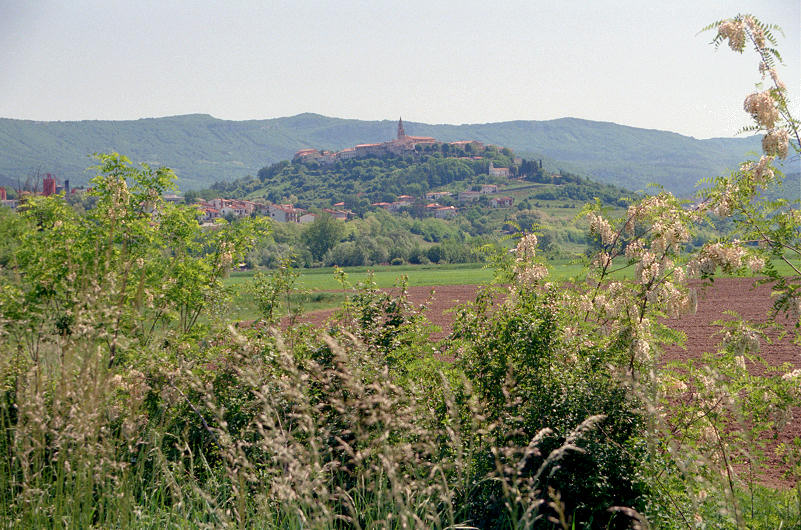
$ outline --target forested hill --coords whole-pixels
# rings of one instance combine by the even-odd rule
[[[217,182],[211,189],[198,192],[203,197],[221,196],[232,198],[262,198],[273,203],[291,203],[304,208],[326,208],[338,202],[360,215],[367,211],[372,203],[395,201],[400,194],[420,198],[430,191],[448,191],[452,195],[436,199],[448,205],[458,205],[456,199],[458,191],[480,190],[482,185],[491,184],[500,185],[504,192],[528,190],[520,198],[527,197],[537,200],[575,200],[587,202],[597,198],[607,205],[624,206],[633,194],[629,191],[613,185],[600,183],[563,171],[556,175],[542,168],[538,161],[524,159],[520,165],[514,165],[515,153],[507,148],[486,147],[475,158],[462,147],[445,144],[418,146],[417,153],[403,156],[387,155],[348,159],[329,164],[321,164],[313,160],[282,161],[262,168],[255,177],[247,177],[230,182]],[[509,167],[513,171],[511,177],[487,175],[491,162],[497,167]],[[189,192],[188,196],[194,196],[195,192]]]
[[[217,181],[232,180],[249,174],[254,176],[260,167],[292,157],[295,151],[308,147],[338,150],[361,143],[387,141],[395,136],[396,121],[367,121],[332,118],[308,113],[291,117],[262,120],[234,121],[220,120],[207,115],[191,115],[123,121],[41,122],[0,118],[0,184],[11,184],[40,172],[50,172],[79,184],[89,177],[85,170],[92,162],[88,155],[94,152],[116,151],[125,154],[135,161],[166,165],[176,170],[182,189],[201,188]],[[749,153],[759,150],[759,138],[726,138],[699,140],[674,133],[571,118],[547,121],[523,121],[460,125],[435,125],[406,122],[407,134],[432,136],[442,141],[473,140],[510,147],[523,156],[544,159],[546,169],[562,169],[635,190],[643,189],[649,182],[658,182],[674,192],[687,195],[700,178],[719,174],[737,165]]]

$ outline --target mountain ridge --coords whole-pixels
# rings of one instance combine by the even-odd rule
[[[91,174],[84,170],[93,163],[88,155],[94,152],[118,151],[136,162],[165,165],[175,170],[182,189],[201,188],[216,181],[231,180],[250,174],[271,163],[291,158],[295,151],[304,148],[340,150],[360,143],[387,141],[394,137],[396,121],[392,120],[364,120],[330,117],[314,113],[302,113],[288,117],[242,120],[224,120],[205,113],[119,120],[44,121],[0,118],[0,184],[11,185],[36,173],[49,172],[77,183],[85,182]],[[547,167],[583,174],[601,181],[637,190],[654,181],[679,194],[688,195],[700,178],[717,175],[735,168],[749,153],[759,151],[759,137],[698,139],[678,133],[564,116],[550,120],[518,120],[459,125],[405,122],[409,134],[431,136],[443,141],[474,140],[511,148],[523,156],[543,159]]]

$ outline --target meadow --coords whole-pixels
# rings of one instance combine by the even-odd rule
[[[291,304],[305,312],[330,309],[340,307],[354,287],[370,278],[380,290],[397,287],[404,281],[407,287],[426,287],[471,285],[488,285],[494,281],[496,271],[487,263],[470,263],[464,264],[379,266],[339,268],[345,274],[350,288],[345,290],[337,278],[335,267],[325,267],[300,270],[298,279],[290,296]],[[225,281],[231,295],[230,316],[237,320],[248,321],[258,319],[258,313],[251,294],[252,279],[258,270],[232,271]],[[582,257],[550,259],[543,261],[549,272],[547,280],[555,282],[578,282],[586,273],[586,265]],[[617,259],[609,279],[632,279],[634,267],[626,267],[625,260]],[[782,261],[775,261],[774,265],[780,275],[792,275],[791,266]],[[737,275],[723,273],[719,277],[732,277]],[[800,267],[797,259],[790,262]],[[271,271],[261,271],[269,275]],[[286,311],[282,305],[282,312]]]

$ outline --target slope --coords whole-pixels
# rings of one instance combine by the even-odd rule
[[[87,156],[94,152],[118,151],[137,161],[169,166],[176,170],[182,189],[200,188],[221,180],[232,180],[256,172],[265,165],[291,157],[296,150],[307,147],[339,150],[359,143],[387,141],[395,135],[395,121],[367,121],[333,118],[308,113],[290,117],[263,120],[227,121],[200,114],[124,121],[37,122],[0,118],[0,184],[12,184],[39,171],[50,172],[79,184],[90,176],[85,169],[93,163]],[[725,172],[760,147],[758,138],[723,138],[700,140],[674,133],[571,118],[546,121],[517,121],[485,124],[441,125],[406,122],[407,134],[432,136],[443,141],[471,139],[509,147],[524,156],[543,158],[547,167],[589,175],[600,181],[639,190],[654,181],[677,193],[688,195],[700,178]]]

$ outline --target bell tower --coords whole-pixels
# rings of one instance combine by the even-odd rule
[[[397,130],[397,139],[402,139],[407,136],[406,135],[401,117],[399,120]]]

